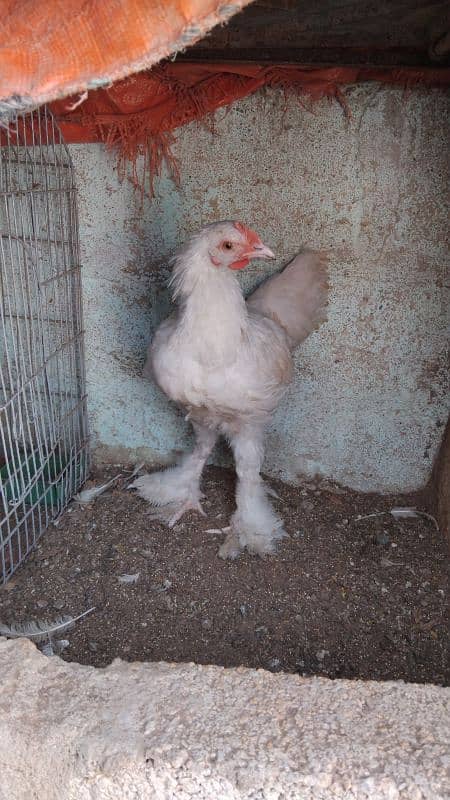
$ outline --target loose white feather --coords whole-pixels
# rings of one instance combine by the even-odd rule
[[[419,518],[421,517],[430,520],[434,525],[437,531],[439,532],[439,528],[437,520],[429,513],[421,511],[414,507],[394,507],[388,511],[371,513],[371,514],[361,516],[359,515],[356,517],[356,521],[361,521],[370,518],[388,515],[389,514],[396,519]]]
[[[119,576],[118,579],[119,583],[126,584],[132,584],[137,583],[138,580],[140,575],[140,572],[138,572],[134,574],[124,574]]]
[[[437,531],[439,532],[439,526],[437,521],[434,516],[433,516],[427,512],[418,510],[414,507],[395,507],[390,510],[390,514],[395,518],[417,518],[422,517],[431,521],[434,525]]]
[[[395,518],[417,518],[419,515],[416,508],[410,507],[393,507],[389,513]]]
[[[81,505],[90,503],[94,500],[113,484],[117,479],[121,477],[121,474],[118,474],[108,482],[102,485],[86,489],[75,495],[74,498]]]
[[[91,608],[75,617],[69,616],[60,617],[52,621],[44,620],[37,620],[14,624],[10,626],[2,624],[0,624],[0,635],[9,638],[29,638],[36,642],[41,642],[50,637],[57,632],[60,634],[66,631],[74,625],[79,620],[94,611],[95,607]]]

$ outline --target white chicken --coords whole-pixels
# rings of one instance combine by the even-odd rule
[[[187,510],[193,509],[202,513],[200,483],[203,468],[219,434],[227,438],[233,450],[237,474],[236,506],[226,539],[219,551],[219,556],[234,558],[245,548],[251,553],[262,555],[275,552],[276,542],[285,535],[282,520],[270,505],[267,488],[260,475],[264,452],[264,430],[293,375],[292,350],[324,320],[328,288],[325,256],[306,250],[292,260],[282,272],[271,277],[245,301],[235,274],[252,260],[274,258],[272,251],[263,244],[256,233],[240,222],[223,221],[209,225],[191,237],[175,256],[171,285],[179,309],[158,328],[150,345],[144,374],[152,377],[169,398],[185,410],[193,426],[196,440],[193,452],[184,456],[180,464],[166,470],[141,476],[132,485],[142,497],[156,507],[156,516],[173,526]]]

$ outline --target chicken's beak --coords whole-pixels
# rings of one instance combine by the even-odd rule
[[[250,259],[255,259],[253,258],[262,259],[274,259],[275,255],[272,250],[260,242],[259,244],[253,245],[251,252],[247,253],[246,256]]]

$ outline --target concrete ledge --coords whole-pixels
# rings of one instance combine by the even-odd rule
[[[317,800],[359,799],[382,800],[443,800],[450,797],[449,763],[450,689],[390,682],[384,683],[302,678],[253,670],[150,663],[125,663],[118,660],[106,669],[97,669],[42,656],[28,640],[5,641],[0,639],[0,799],[5,800],[191,800]]]

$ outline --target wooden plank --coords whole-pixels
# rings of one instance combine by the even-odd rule
[[[345,64],[401,66],[435,65],[429,54],[431,46],[450,29],[449,6],[447,0],[382,0],[375,2],[367,0],[263,0],[258,0],[231,19],[228,25],[216,28],[206,37],[179,57],[191,60],[245,60],[265,62],[290,62],[320,64]]]

